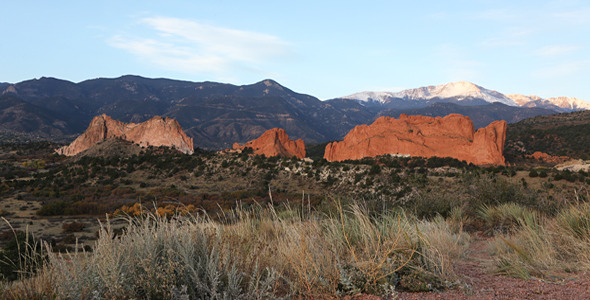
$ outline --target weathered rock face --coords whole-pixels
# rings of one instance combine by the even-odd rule
[[[186,135],[177,121],[170,118],[164,118],[157,116],[149,120],[139,124],[131,123],[124,123],[113,119],[104,114],[99,116],[94,117],[86,131],[68,146],[63,147],[56,150],[58,154],[69,156],[75,155],[91,147],[101,141],[111,138],[118,138],[136,143],[143,147],[152,146],[165,146],[174,148],[186,154],[191,154],[194,152],[193,145],[193,140]]]
[[[403,113],[399,119],[387,117],[380,117],[373,124],[357,126],[346,135],[343,141],[330,143],[326,146],[324,158],[329,161],[340,161],[350,159],[358,159],[388,154],[409,154],[413,156],[430,157],[434,156],[455,158],[479,165],[505,165],[503,153],[507,125],[506,121],[496,121],[476,132],[470,118],[457,114],[453,114],[443,117],[408,116]]]
[[[274,128],[263,133],[260,137],[241,146],[237,142],[233,146],[233,150],[242,150],[247,147],[252,148],[255,154],[269,156],[296,157],[301,159],[305,157],[305,146],[303,140],[299,139],[296,141],[290,140],[284,129]]]

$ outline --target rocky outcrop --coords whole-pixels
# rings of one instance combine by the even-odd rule
[[[572,172],[577,172],[581,171],[590,172],[590,161],[586,161],[578,159],[579,160],[571,160],[555,166],[555,168],[561,171],[566,170],[568,170]]]
[[[538,160],[549,163],[562,163],[571,160],[571,158],[567,156],[553,156],[543,152],[537,151],[530,155],[525,155],[526,158],[530,158]]]
[[[388,154],[408,154],[413,156],[430,157],[451,157],[478,165],[505,165],[503,153],[507,125],[506,121],[495,121],[484,128],[480,128],[476,133],[471,118],[457,114],[453,114],[443,117],[408,116],[403,113],[399,119],[387,117],[380,117],[373,124],[357,126],[346,135],[343,141],[330,143],[326,146],[324,158],[329,161],[351,160]]]
[[[72,156],[86,150],[101,141],[111,138],[119,138],[127,141],[131,141],[143,147],[152,146],[165,146],[174,148],[186,154],[194,153],[193,140],[186,135],[177,121],[170,118],[164,118],[157,116],[149,120],[139,124],[131,123],[124,123],[113,119],[105,114],[99,116],[94,117],[86,131],[69,145],[56,150],[57,154]]]
[[[273,156],[292,157],[294,156],[301,159],[306,155],[304,142],[300,139],[294,141],[289,138],[284,129],[274,128],[263,133],[260,137],[241,146],[237,143],[233,144],[233,150],[242,150],[246,148],[252,148],[254,153],[258,155]]]

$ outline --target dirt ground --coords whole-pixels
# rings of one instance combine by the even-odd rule
[[[397,299],[590,299],[590,274],[574,274],[550,281],[534,278],[527,280],[493,274],[490,268],[492,260],[489,249],[489,239],[481,238],[475,238],[464,257],[460,259],[454,267],[456,273],[464,284],[462,288],[458,289],[439,292],[417,293],[400,293]]]

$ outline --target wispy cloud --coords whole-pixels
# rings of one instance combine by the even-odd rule
[[[590,7],[582,7],[584,8],[579,8],[575,10],[554,13],[552,16],[563,22],[575,24],[579,25],[586,24],[590,23]]]
[[[484,48],[490,48],[505,47],[518,46],[525,45],[527,41],[528,36],[534,32],[528,28],[518,27],[512,27],[504,30],[504,31],[501,35],[483,40],[479,45]]]
[[[569,77],[586,72],[587,69],[590,68],[590,60],[580,60],[576,61],[565,62],[558,64],[541,69],[535,71],[532,75],[533,77],[545,79],[553,79]]]
[[[108,41],[111,46],[125,50],[145,62],[169,70],[187,73],[214,73],[221,74],[230,72],[235,69],[256,69],[258,65],[270,59],[289,54],[289,44],[278,37],[267,34],[208,25],[196,21],[169,17],[148,17],[139,20],[139,24],[147,28],[148,32],[141,36],[137,35],[122,34],[114,36]]]
[[[581,47],[574,45],[548,45],[550,46],[545,46],[539,49],[534,52],[536,55],[546,57],[551,56],[555,56],[569,54],[576,51],[580,49]]]
[[[435,50],[435,57],[437,57],[443,69],[448,81],[468,80],[469,81],[478,81],[481,74],[481,69],[485,65],[481,62],[476,60],[470,59],[463,49],[459,46],[447,43],[438,46]]]
[[[436,12],[428,14],[427,14],[423,17],[428,20],[439,21],[446,21],[450,19],[451,19],[452,16],[447,12],[443,11],[438,11],[440,12]]]
[[[490,9],[482,12],[473,14],[472,17],[473,19],[482,20],[496,21],[501,22],[509,22],[520,19],[524,16],[516,12],[506,9]]]

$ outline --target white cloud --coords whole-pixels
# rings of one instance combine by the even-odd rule
[[[580,47],[575,45],[548,45],[550,46],[545,46],[535,51],[535,54],[539,56],[545,56],[543,57],[551,56],[555,56],[569,54],[580,49]]]
[[[526,28],[520,27],[511,27],[505,29],[501,35],[483,40],[479,45],[480,46],[487,49],[491,48],[504,47],[521,46],[526,44],[528,37],[534,32],[531,30]]]
[[[471,81],[478,81],[481,75],[481,69],[486,65],[479,61],[469,58],[462,47],[450,43],[446,43],[438,46],[435,50],[435,57],[437,57],[438,61],[444,72],[444,74],[447,78],[447,81],[458,81],[462,80]]]
[[[510,22],[524,18],[521,14],[515,12],[507,9],[490,9],[479,13],[475,13],[472,17],[474,19],[481,20],[485,20],[501,22]]]
[[[564,12],[560,12],[553,14],[554,17],[563,22],[579,25],[586,24],[590,23],[590,7],[583,7],[575,10],[568,11]]]
[[[451,19],[451,15],[447,12],[443,11],[438,11],[440,12],[429,13],[431,14],[426,14],[425,17],[427,20],[440,21],[447,21]]]
[[[590,60],[580,60],[576,61],[566,62],[558,64],[545,68],[537,70],[533,73],[533,77],[545,79],[562,79],[565,77],[575,76],[576,75],[585,72],[590,66]]]
[[[220,27],[202,24],[196,21],[166,17],[151,17],[140,19],[139,24],[146,26],[150,30],[147,36],[127,35],[116,35],[108,41],[111,46],[125,50],[137,57],[142,61],[169,70],[187,73],[214,73],[221,75],[240,69],[254,70],[266,61],[289,53],[289,44],[277,37],[272,35],[248,31]]]

